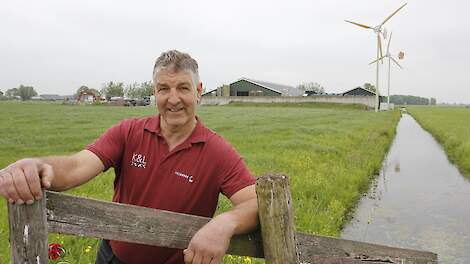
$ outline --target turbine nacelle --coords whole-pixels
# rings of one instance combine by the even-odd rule
[[[386,28],[382,28],[382,25],[377,25],[379,26],[371,27],[371,28],[374,32],[376,34],[381,34],[384,39],[387,39],[388,33],[388,32]]]

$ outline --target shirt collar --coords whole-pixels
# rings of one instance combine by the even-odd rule
[[[197,123],[188,140],[191,143],[205,142],[207,138],[206,132],[202,123],[199,117],[197,115],[196,117]],[[143,129],[161,136],[161,132],[160,123],[160,114],[157,115],[153,117],[152,117],[146,122]]]

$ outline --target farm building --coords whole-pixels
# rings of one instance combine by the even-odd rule
[[[356,87],[356,88],[349,90],[341,94],[344,96],[375,96],[376,94],[375,92],[368,90],[362,87]],[[384,102],[385,97],[379,95],[379,102]]]
[[[357,87],[353,89],[347,91],[342,94],[343,96],[347,95],[356,96],[374,96],[376,95],[375,92],[373,92],[369,90],[365,89],[361,87]]]
[[[55,94],[42,94],[38,96],[31,97],[31,100],[48,101],[54,101],[63,100],[63,96],[62,96]]]
[[[262,81],[254,80],[246,78],[242,78],[234,82],[229,85],[225,85],[216,89],[203,93],[203,96],[302,96],[303,92],[296,88],[291,86],[273,83]]]

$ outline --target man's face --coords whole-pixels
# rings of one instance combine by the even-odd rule
[[[189,125],[194,120],[197,101],[201,94],[202,88],[202,84],[193,84],[192,73],[185,71],[178,71],[176,72],[170,69],[164,70],[157,71],[156,76],[155,92],[157,108],[162,117],[161,121],[172,127],[185,127],[185,125]]]

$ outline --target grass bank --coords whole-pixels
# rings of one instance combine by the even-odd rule
[[[435,139],[444,147],[450,161],[458,166],[460,170],[466,177],[470,178],[470,108],[458,107],[435,107],[415,106],[413,107],[407,107],[407,109],[423,128],[432,134]]]
[[[297,231],[334,236],[338,235],[349,211],[354,207],[362,192],[367,191],[371,178],[379,172],[382,160],[394,136],[396,124],[399,118],[398,112],[378,113],[348,108],[342,109],[329,107],[299,106],[292,105],[288,107],[250,106],[200,106],[199,115],[206,125],[220,134],[234,146],[244,158],[252,172],[258,176],[268,172],[282,172],[290,176]],[[132,108],[118,107],[70,106],[47,104],[18,103],[0,102],[0,154],[0,168],[22,157],[66,154],[78,151],[91,142],[113,124],[125,118],[155,114],[152,107]],[[69,253],[65,259],[71,263],[93,263],[98,241],[88,238],[82,238],[51,234],[48,241],[63,243]],[[106,200],[110,200],[112,195],[112,183],[114,172],[109,170],[88,183],[69,192],[78,195]],[[0,204],[0,259],[3,264],[9,262],[8,229],[5,204],[3,200]],[[224,263],[243,263],[249,260],[228,256]],[[229,202],[225,199],[221,199],[218,212],[227,210]]]

